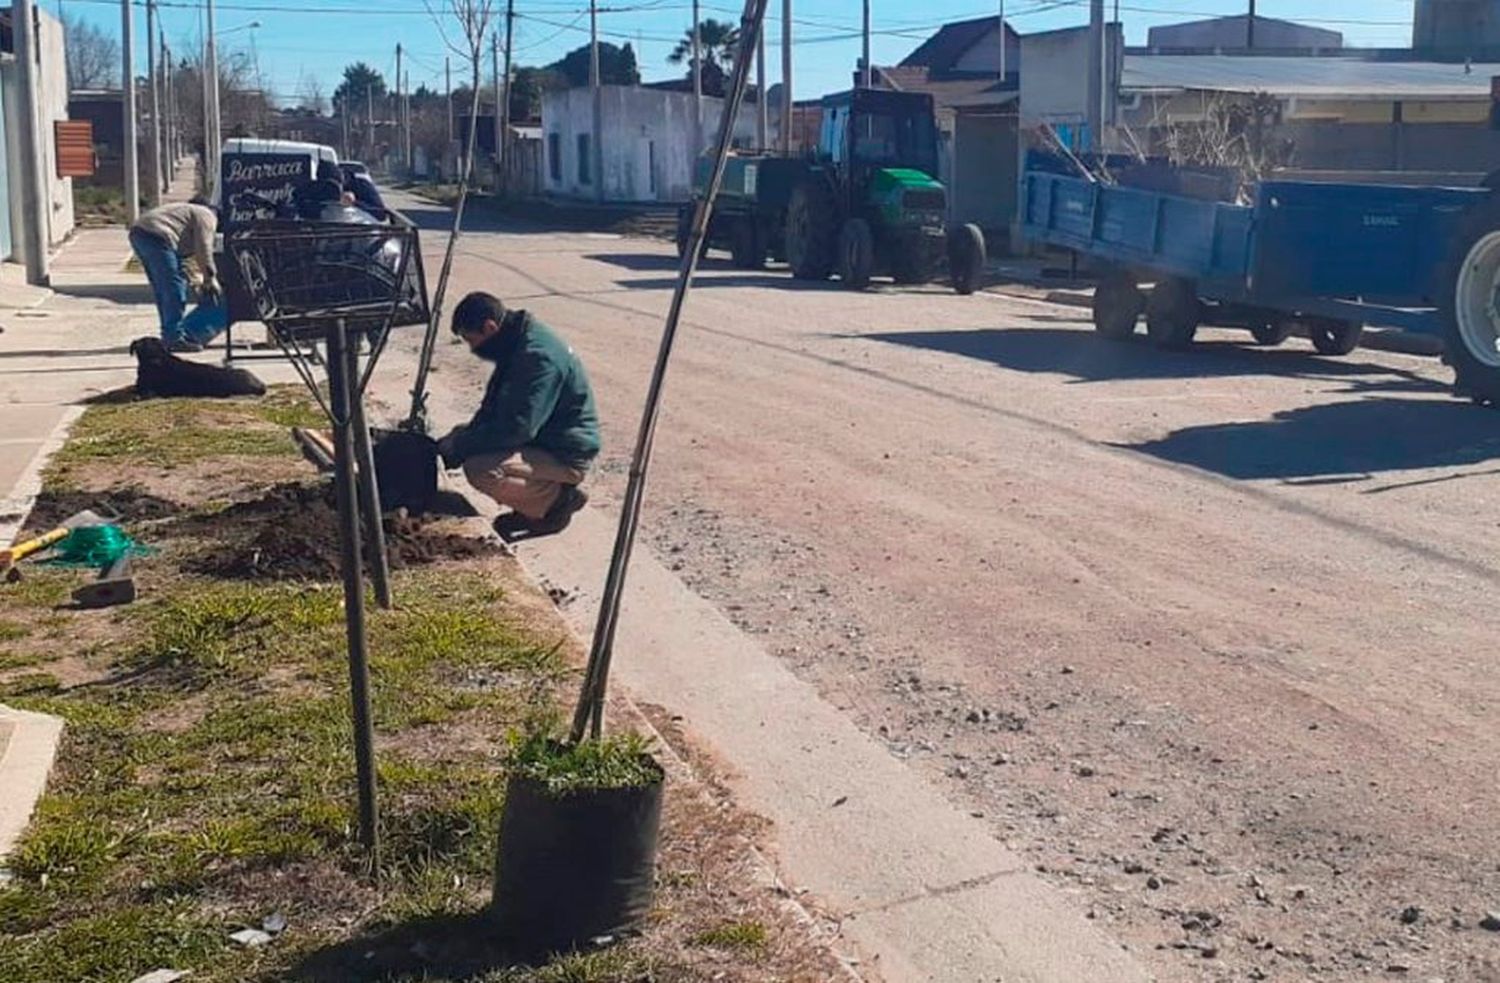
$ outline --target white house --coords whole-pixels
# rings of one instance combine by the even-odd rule
[[[691,93],[644,87],[605,85],[602,89],[601,139],[602,174],[594,175],[595,161],[592,145],[593,95],[587,86],[550,92],[543,96],[544,167],[543,186],[547,193],[586,198],[597,198],[600,180],[605,201],[627,202],[680,201],[691,197],[694,160],[714,140],[725,101],[711,97],[703,97],[702,147],[694,147],[694,101]],[[752,147],[755,141],[755,106],[744,104],[734,132],[736,147]]]
[[[20,96],[17,64],[11,45],[10,7],[0,7],[0,19],[6,30],[0,31],[5,43],[0,52],[0,184],[0,261],[21,259],[25,240],[23,222],[33,219],[22,210],[22,154],[33,149],[20,146],[21,113],[32,113],[42,145],[38,163],[42,166],[46,189],[45,214],[37,217],[44,226],[44,239],[50,247],[60,244],[74,229],[72,179],[59,176],[55,123],[68,119],[68,94],[64,34],[61,23],[49,13],[37,9],[38,41],[37,90],[35,103],[23,106]]]

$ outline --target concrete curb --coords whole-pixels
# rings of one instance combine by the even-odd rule
[[[67,408],[49,436],[37,448],[30,463],[7,495],[0,502],[0,516],[16,515],[14,519],[0,519],[0,544],[13,542],[42,486],[42,473],[50,459],[65,442],[72,427],[84,411],[83,407],[73,406]]]
[[[636,553],[617,639],[616,676],[633,694],[682,714],[694,733],[739,772],[731,784],[738,801],[773,823],[777,865],[788,881],[806,890],[828,911],[842,914],[841,935],[871,959],[862,962],[888,982],[1002,980],[1030,983],[1143,983],[1151,977],[1122,947],[1085,919],[1060,890],[1037,879],[1023,859],[1002,847],[984,823],[967,814],[864,733],[643,549]],[[565,535],[518,545],[518,551],[530,574],[575,596],[565,615],[581,636],[591,630],[614,536],[613,515],[585,509]]]
[[[0,857],[8,856],[28,824],[36,803],[43,793],[53,764],[64,723],[59,717],[13,709],[0,703],[0,788],[6,792],[0,799]]]

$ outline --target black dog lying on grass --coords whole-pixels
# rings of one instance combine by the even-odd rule
[[[265,395],[266,387],[262,381],[246,370],[192,362],[172,354],[158,337],[143,337],[131,343],[129,352],[136,357],[138,364],[135,389],[138,397],[224,397]]]

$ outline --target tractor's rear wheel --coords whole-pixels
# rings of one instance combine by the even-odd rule
[[[874,237],[869,224],[862,218],[850,218],[844,225],[840,233],[838,251],[838,274],[846,289],[862,290],[868,287],[873,273],[874,261]]]
[[[947,246],[952,284],[956,292],[962,295],[969,295],[975,292],[981,284],[987,262],[986,247],[982,231],[977,226],[971,223],[955,226],[949,229],[947,237]]]
[[[1177,277],[1168,277],[1155,284],[1148,297],[1146,307],[1147,333],[1153,343],[1160,348],[1170,350],[1186,348],[1190,345],[1202,319],[1202,305],[1192,281]]]
[[[1135,277],[1125,271],[1116,271],[1108,274],[1099,282],[1094,292],[1092,303],[1092,315],[1093,323],[1100,336],[1112,340],[1127,340],[1135,334],[1138,321],[1146,305],[1146,297],[1139,287]]]
[[[836,204],[827,186],[816,178],[803,181],[794,188],[788,207],[785,236],[787,259],[795,278],[807,280],[827,280],[835,267],[838,231]]]
[[[741,216],[733,219],[732,238],[732,259],[735,266],[741,269],[758,270],[764,268],[766,256],[765,241],[757,222],[752,216]]]

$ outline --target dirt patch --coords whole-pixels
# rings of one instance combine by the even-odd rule
[[[341,555],[338,514],[333,502],[331,485],[285,484],[276,486],[260,498],[235,504],[210,516],[193,518],[191,526],[217,540],[212,548],[189,559],[184,566],[191,572],[235,580],[333,580],[339,578]],[[384,521],[391,566],[396,569],[439,562],[497,555],[501,551],[494,541],[445,531],[434,516],[394,516]]]
[[[183,511],[180,504],[133,485],[96,491],[45,489],[38,495],[23,527],[23,531],[43,531],[54,528],[69,517],[84,510],[91,510],[107,519],[123,523],[140,522],[166,518]]]

